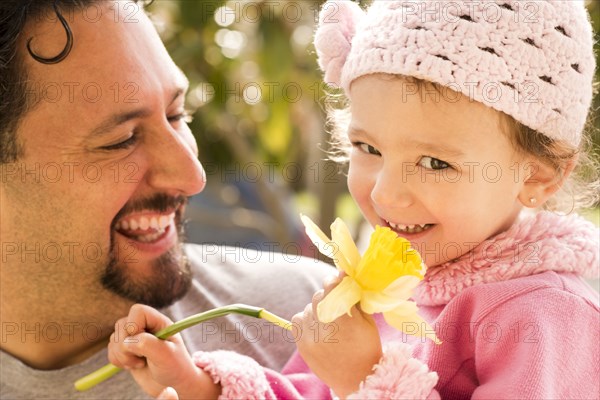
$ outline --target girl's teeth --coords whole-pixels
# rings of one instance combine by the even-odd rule
[[[419,233],[427,229],[432,225],[430,224],[420,224],[408,225],[396,224],[388,221],[389,226],[393,229],[399,232],[410,233]]]

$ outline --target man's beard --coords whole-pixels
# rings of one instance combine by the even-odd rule
[[[117,256],[118,252],[114,237],[111,238],[110,258],[101,279],[102,285],[111,292],[136,303],[146,304],[155,308],[162,308],[170,305],[184,296],[191,286],[192,280],[191,267],[183,249],[184,235],[183,223],[178,217],[175,221],[178,237],[177,244],[159,257],[151,262],[151,270],[148,276],[140,276],[135,273],[123,263],[119,263]]]
[[[152,262],[152,268],[151,275],[147,277],[134,276],[126,266],[118,264],[117,260],[112,257],[101,279],[103,286],[112,292],[131,301],[148,305],[157,308],[162,308],[170,305],[184,296],[190,288],[192,279],[189,262],[183,253],[182,245],[178,243],[177,248],[173,248]]]

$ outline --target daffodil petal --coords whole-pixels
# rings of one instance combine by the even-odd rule
[[[305,227],[306,234],[320,252],[329,258],[333,259],[337,250],[337,246],[333,245],[331,239],[327,237],[323,231],[308,217],[301,214],[300,218]]]
[[[414,301],[403,301],[399,306],[394,309],[392,314],[393,314],[399,317],[410,316],[411,316],[417,313],[418,309],[418,307]]]
[[[344,272],[349,276],[355,278],[355,266],[350,265],[348,261],[341,251],[335,246],[336,249],[331,257],[337,269]]]
[[[404,300],[408,300],[412,295],[413,290],[418,285],[421,280],[417,277],[413,275],[406,275],[402,276],[391,283],[383,290],[383,293],[389,296]]]
[[[361,260],[361,256],[349,230],[346,224],[339,218],[336,219],[331,226],[332,241],[339,245],[341,252],[348,262],[348,263],[354,270]],[[349,275],[353,275],[348,271],[344,270]]]
[[[346,276],[342,280],[331,292],[327,294],[325,298],[317,305],[317,313],[319,321],[324,323],[328,323],[333,321],[345,313],[349,313],[350,309],[360,300],[361,294],[361,289],[360,287],[353,278]]]
[[[417,307],[415,303],[410,301],[405,303],[393,310],[383,313],[384,319],[388,324],[405,333],[422,338],[428,338],[432,340],[437,344],[442,343],[437,337],[432,327],[421,317],[417,313]]]
[[[420,274],[421,268],[421,259],[418,253],[410,247],[410,242],[403,238],[397,236],[396,232],[392,231],[389,227],[383,227],[377,226],[371,237],[369,246],[361,259],[356,271],[355,277],[357,281],[364,289],[374,291],[382,291],[397,279],[403,276],[412,275],[418,278],[424,277]]]
[[[368,314],[386,312],[392,310],[401,305],[402,302],[406,301],[406,299],[399,298],[386,294],[382,292],[372,291],[363,291],[360,302],[361,310]]]

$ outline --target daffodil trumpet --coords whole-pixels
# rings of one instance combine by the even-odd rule
[[[185,329],[211,319],[231,314],[239,314],[257,318],[263,319],[288,330],[292,330],[292,323],[262,308],[241,304],[233,304],[210,310],[190,316],[171,325],[153,334],[160,339],[165,339],[180,332]],[[122,370],[110,363],[75,382],[75,388],[79,391],[85,391],[108,379]]]
[[[410,298],[414,289],[424,277],[426,269],[418,252],[412,248],[409,241],[399,236],[388,227],[377,226],[371,237],[369,246],[362,256],[353,240],[348,228],[342,220],[338,218],[331,224],[331,238],[321,231],[315,223],[302,214],[301,219],[306,229],[306,233],[321,253],[332,259],[338,270],[346,273],[341,281],[317,306],[317,316],[321,322],[328,323],[333,321],[344,314],[350,314],[352,307],[359,304],[362,311],[368,314],[381,313],[388,324],[405,333],[432,340],[437,344],[441,343],[428,323],[418,315],[418,306]]]

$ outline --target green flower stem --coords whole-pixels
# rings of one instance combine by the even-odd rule
[[[266,310],[262,309],[259,313],[259,317],[276,325],[288,330],[292,330],[292,326],[291,322],[284,319],[276,315],[271,313]]]
[[[286,329],[291,330],[292,324],[289,322],[261,308],[242,304],[232,304],[193,315],[177,322],[153,334],[160,339],[165,339],[201,322],[233,313],[264,319],[279,326]],[[79,391],[85,391],[108,379],[122,370],[110,363],[75,382],[75,388]]]

